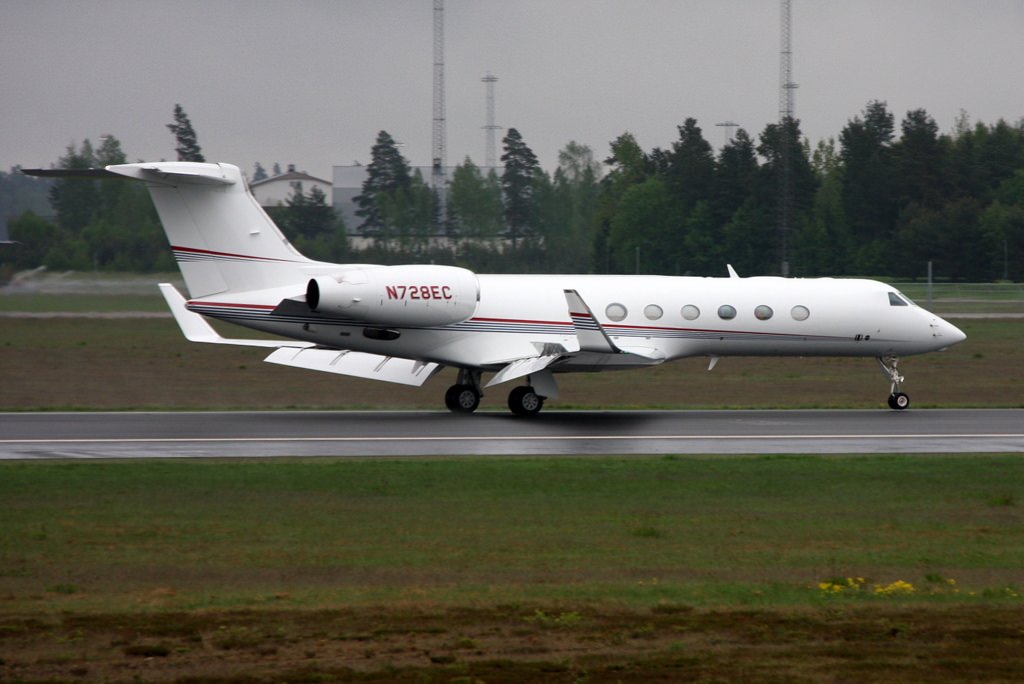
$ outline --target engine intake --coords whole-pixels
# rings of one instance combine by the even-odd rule
[[[366,268],[348,271],[337,277],[319,276],[311,279],[307,285],[306,301],[311,311],[340,318],[386,326],[426,327],[453,324],[467,320],[475,313],[479,298],[479,286],[476,275],[467,269],[449,266],[425,265],[403,265]]]

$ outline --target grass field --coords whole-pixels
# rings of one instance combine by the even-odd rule
[[[363,460],[38,462],[0,463],[0,680],[21,681],[590,681],[1019,681],[1024,663],[1024,458],[982,455]],[[259,350],[189,344],[169,318],[0,318],[0,410],[256,408],[437,408],[453,375],[447,371],[418,389],[270,366]],[[633,372],[562,376],[562,400],[547,408],[883,407],[888,384],[871,359],[726,359],[710,374],[701,358]],[[903,359],[914,406],[1024,406],[1024,320],[955,320],[970,339],[947,352]],[[157,296],[103,294],[0,296],[0,311],[163,311]],[[996,310],[963,293],[949,296],[947,311]],[[504,410],[504,390],[488,394],[482,408]]]
[[[386,680],[472,676],[484,681],[706,679],[710,680],[813,681],[823,678],[889,680],[1012,680],[1024,665],[1024,507],[1024,460],[1012,455],[949,456],[356,460],[209,462],[8,463],[0,465],[4,536],[0,540],[0,668],[9,679],[63,677],[170,679],[189,676],[307,680],[311,672],[328,677],[372,673]]]

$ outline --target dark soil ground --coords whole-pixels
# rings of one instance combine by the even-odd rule
[[[0,624],[0,678],[6,681],[291,682],[333,681],[502,682],[676,682],[681,681],[826,682],[1001,682],[1020,681],[1024,668],[1024,613],[1020,609],[979,606],[931,607],[837,607],[833,609],[752,611],[691,609],[681,605],[661,605],[644,612],[565,607],[508,606],[474,609],[376,608],[331,610],[164,613],[133,615],[65,615],[43,618],[4,618]]]

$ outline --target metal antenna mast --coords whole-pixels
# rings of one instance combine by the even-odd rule
[[[727,120],[727,121],[716,123],[716,127],[723,127],[724,141],[723,145],[727,145],[732,141],[735,130],[739,125],[739,124],[731,120]]]
[[[498,80],[498,77],[491,75],[489,71],[486,76],[480,80],[486,84],[486,125],[483,127],[486,133],[485,161],[484,166],[489,169],[496,168],[497,164],[496,147],[496,131],[502,127],[495,125],[495,84]]]
[[[432,166],[431,183],[439,202],[439,219],[443,227],[447,223],[446,168],[446,130],[445,107],[444,68],[444,0],[434,0],[433,21],[433,117],[432,144]]]
[[[792,216],[792,208],[791,149],[796,142],[789,137],[794,128],[794,91],[798,86],[792,80],[791,13],[791,0],[781,0],[781,32],[779,114],[780,171],[779,176],[779,211],[781,250],[781,275],[786,278],[789,274],[788,237]]]

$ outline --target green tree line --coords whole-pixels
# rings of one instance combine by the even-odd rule
[[[482,169],[466,158],[449,177],[445,203],[401,155],[393,138],[382,130],[374,143],[361,195],[356,198],[358,224],[347,229],[321,192],[304,193],[299,185],[285,205],[270,211],[284,232],[310,257],[334,261],[397,263],[414,261],[459,264],[481,272],[571,272],[718,275],[729,262],[743,275],[778,274],[786,261],[793,276],[866,275],[912,278],[923,274],[930,260],[940,276],[955,280],[1024,280],[1024,122],[973,123],[962,113],[952,131],[943,134],[925,110],[908,111],[899,124],[884,102],[873,101],[835,136],[812,147],[802,136],[798,119],[768,124],[756,139],[741,128],[716,154],[695,119],[685,119],[669,147],[643,150],[628,131],[611,141],[609,158],[599,163],[590,148],[572,141],[565,146],[552,173],[544,171],[518,129],[509,128],[503,142],[502,168]],[[28,211],[9,223],[11,237],[23,244],[2,256],[20,267],[162,270],[174,267],[144,189],[133,184],[91,180],[62,180],[51,187],[52,222]],[[81,168],[125,161],[116,139],[107,136],[98,149],[69,147],[57,166]],[[193,128],[178,105],[171,129],[177,137],[179,155],[200,153]],[[355,252],[347,238],[350,233],[370,238],[370,246]],[[784,235],[780,216],[788,216]]]

